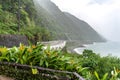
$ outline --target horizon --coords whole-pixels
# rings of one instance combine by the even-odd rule
[[[120,41],[120,37],[118,35],[120,32],[120,22],[119,24],[120,18],[120,14],[119,16],[120,10],[120,1],[118,0],[83,0],[85,1],[81,0],[64,0],[66,1],[60,0],[50,0],[53,2],[60,8],[60,10],[71,13],[73,15],[85,21],[92,26],[93,30],[94,29],[104,37],[109,40],[114,41]]]

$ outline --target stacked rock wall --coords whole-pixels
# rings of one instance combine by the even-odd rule
[[[26,45],[28,45],[28,40],[26,36],[20,35],[14,35],[6,34],[8,35],[4,34],[1,34],[0,37],[0,46],[4,46],[9,47],[17,46],[18,47],[20,43],[22,43]]]

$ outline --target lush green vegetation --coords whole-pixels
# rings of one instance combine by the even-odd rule
[[[119,78],[120,77],[119,73],[120,67],[120,58],[108,56],[106,57],[102,57],[99,55],[95,53],[90,50],[85,50],[82,55],[73,54],[65,52],[47,49],[45,50],[43,49],[43,45],[39,44],[38,45],[24,46],[22,43],[18,49],[18,47],[14,47],[9,49],[5,47],[1,47],[0,50],[0,62],[9,62],[22,64],[26,64],[32,66],[37,66],[54,69],[61,70],[65,70],[79,73],[79,74],[87,80],[87,79],[94,80],[115,80]],[[47,30],[44,26],[38,26],[41,24],[37,23],[42,21],[39,15],[39,18],[36,11],[32,0],[20,0],[20,8],[18,6],[18,1],[16,0],[0,0],[0,34],[17,34],[26,35],[30,41],[34,42],[35,43],[39,41],[46,41],[51,40],[52,36],[51,38],[52,33]],[[20,9],[20,22],[18,19],[18,10]],[[20,25],[20,30],[18,26],[18,25]],[[3,67],[4,69],[5,71],[5,67]],[[3,72],[6,73],[8,72]],[[1,69],[0,71],[1,73]]]
[[[108,57],[100,57],[100,55],[96,54],[90,50],[85,50],[82,55],[67,53],[60,51],[54,50],[50,50],[49,47],[45,50],[43,47],[43,45],[39,44],[35,46],[36,45],[28,46],[24,46],[22,43],[19,48],[15,47],[11,48],[12,49],[8,49],[5,47],[1,47],[0,50],[0,61],[5,62],[12,62],[17,63],[30,65],[34,66],[38,66],[48,68],[60,70],[65,70],[73,72],[77,72],[78,73],[83,77],[86,79],[97,80],[117,80],[119,76],[120,77],[119,73],[120,65],[120,60],[119,58],[107,56]]]
[[[36,25],[39,23],[37,23],[41,18],[37,16],[37,13],[35,9],[34,4],[32,0],[20,0],[20,6],[18,6],[18,0],[0,0],[0,34],[20,34],[25,35],[30,39],[28,40],[35,41],[47,41],[52,39],[51,32],[50,32],[43,26]],[[20,29],[19,27],[20,25]]]

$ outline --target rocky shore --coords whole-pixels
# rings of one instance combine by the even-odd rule
[[[84,44],[94,44],[92,42],[88,42],[78,41],[74,40],[76,41],[67,41],[66,48],[69,53],[77,53],[73,50],[76,49],[74,48],[85,47]]]

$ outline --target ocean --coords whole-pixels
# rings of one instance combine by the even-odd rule
[[[81,53],[85,50],[83,49],[93,50],[93,52],[101,55],[102,56],[111,56],[120,57],[120,42],[110,42],[98,43],[96,42],[92,44],[84,44],[85,47],[82,47],[76,48],[73,50],[79,54],[83,54]]]

